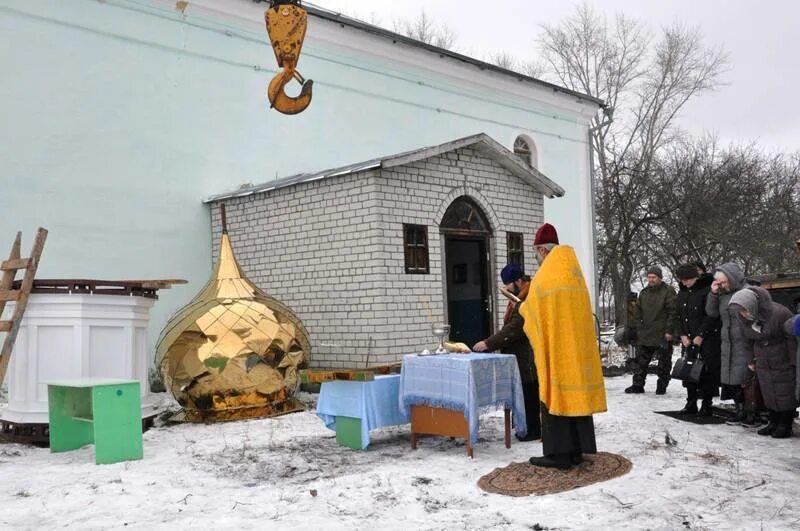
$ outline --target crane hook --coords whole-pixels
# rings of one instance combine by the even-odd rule
[[[301,6],[299,0],[273,0],[270,4],[270,8],[265,11],[265,19],[267,31],[279,66],[282,68],[270,82],[267,91],[267,96],[271,107],[284,114],[296,114],[306,109],[311,102],[313,81],[304,79],[296,69],[305,36],[307,25],[307,13]],[[295,97],[288,96],[284,91],[285,87],[292,79],[296,79],[302,86],[300,94]]]
[[[267,91],[267,97],[270,103],[270,108],[274,108],[284,114],[296,114],[306,109],[310,104],[312,96],[313,80],[305,80],[300,73],[295,70],[288,70],[284,69],[277,74],[269,83]],[[292,79],[296,79],[302,86],[300,94],[295,97],[288,96],[284,91],[285,87]]]

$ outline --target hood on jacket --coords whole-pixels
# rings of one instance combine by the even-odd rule
[[[745,276],[741,268],[735,263],[729,262],[721,265],[714,270],[715,274],[718,271],[722,272],[727,277],[731,287],[732,292],[742,289],[746,286]]]
[[[747,286],[747,288],[740,290],[733,294],[729,304],[739,306],[751,313],[757,321],[764,321],[772,314],[772,298],[769,292],[764,288],[757,286]]]
[[[748,312],[752,315],[754,320],[756,319],[759,313],[759,298],[755,291],[750,289],[743,289],[734,293],[731,298],[729,304],[730,307],[740,308]]]
[[[772,312],[772,302],[773,302],[770,292],[759,286],[749,286],[746,288],[756,293],[758,300],[758,318],[761,320],[765,320]]]

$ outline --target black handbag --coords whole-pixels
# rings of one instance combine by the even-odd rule
[[[687,349],[685,349],[682,357],[677,360],[674,365],[671,374],[671,378],[680,380],[686,383],[691,383],[698,384],[704,368],[704,363],[699,356],[699,351],[692,356],[693,351],[699,350],[696,345],[692,345]]]

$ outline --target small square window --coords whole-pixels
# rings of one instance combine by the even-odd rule
[[[520,265],[524,269],[524,250],[523,233],[509,232],[507,234],[507,263]]]
[[[429,257],[427,227],[422,225],[417,225],[403,224],[404,234],[405,270],[406,274],[429,274]]]

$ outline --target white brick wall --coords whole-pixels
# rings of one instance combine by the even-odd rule
[[[311,334],[313,367],[363,367],[370,352],[370,364],[398,361],[403,354],[434,346],[425,300],[437,320],[444,320],[445,297],[439,224],[448,206],[459,196],[467,195],[483,209],[494,233],[490,244],[496,275],[492,283],[499,283],[499,273],[506,262],[506,231],[524,233],[526,271],[534,273],[533,236],[543,218],[543,195],[478,151],[466,148],[395,168],[369,171],[302,184],[252,196],[226,200],[228,229],[239,263],[251,279],[264,290],[293,309]],[[408,275],[404,273],[403,223],[427,225],[429,239],[430,275]],[[212,205],[213,252],[216,259],[221,228],[219,204]],[[498,325],[502,318],[506,302],[501,295],[494,304]]]

